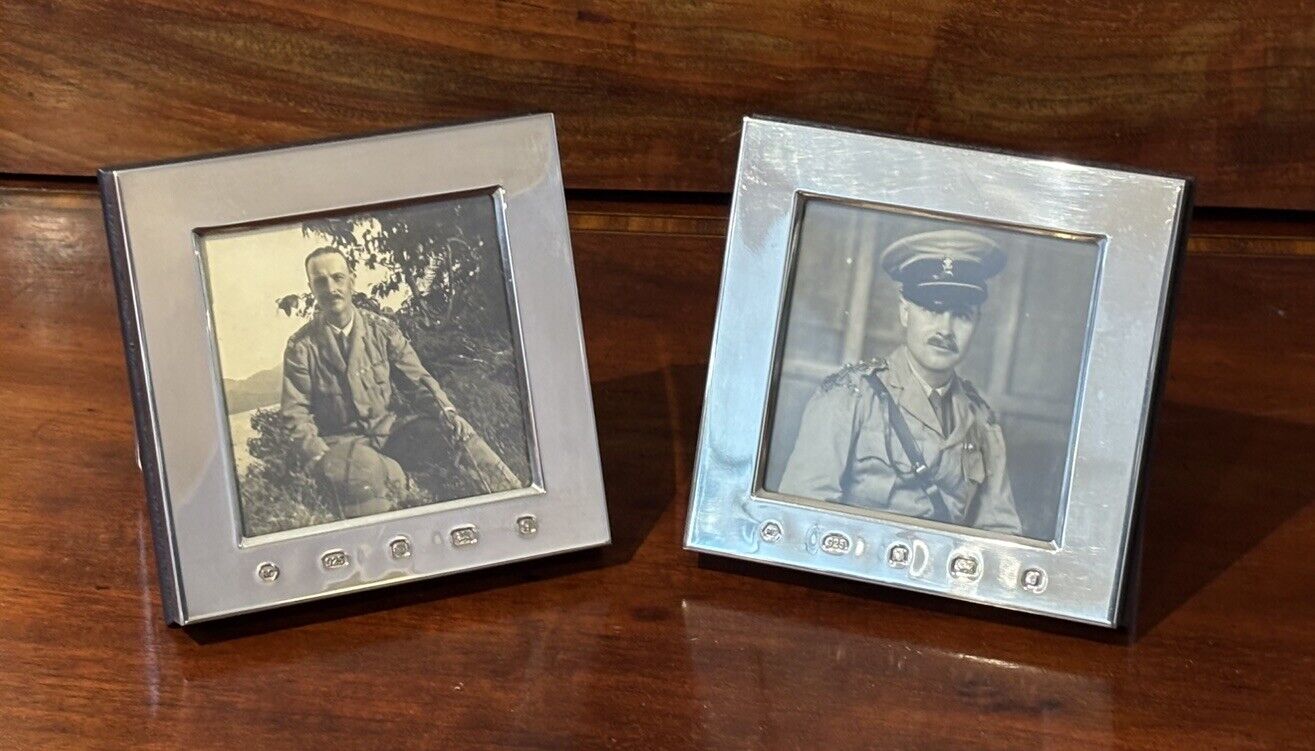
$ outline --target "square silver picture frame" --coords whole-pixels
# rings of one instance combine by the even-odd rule
[[[1144,484],[1148,437],[1166,360],[1173,285],[1191,208],[1191,180],[752,116],[744,121],[685,537],[686,549],[885,585],[1105,627],[1122,626],[1139,497]],[[763,491],[760,482],[800,212],[809,197],[1097,239],[1101,255],[1061,512],[1060,533],[1055,541],[1040,541]],[[956,560],[972,562],[972,576],[954,570]],[[908,556],[889,557],[896,546]]]
[[[551,113],[416,129],[100,171],[100,180],[136,418],[139,456],[146,483],[164,614],[170,623],[184,625],[352,592],[608,544],[610,536],[554,121]],[[527,394],[534,480],[529,488],[350,519],[244,539],[212,317],[198,256],[202,231],[480,192],[493,194],[500,220],[504,261]]]

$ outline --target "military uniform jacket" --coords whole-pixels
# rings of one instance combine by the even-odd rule
[[[365,436],[378,448],[382,448],[397,418],[394,408],[394,384],[409,392],[418,408],[437,417],[452,406],[447,396],[419,360],[417,354],[396,323],[381,315],[358,308],[349,335],[345,357],[335,331],[318,315],[290,337],[284,356],[281,412],[303,456],[310,461],[328,451],[330,441],[341,436]]]
[[[945,436],[924,388],[911,369],[910,354],[901,346],[886,360],[876,360],[850,365],[826,379],[814,393],[804,409],[800,430],[778,488],[783,493],[929,519],[937,518],[933,503],[914,473],[914,466],[889,423],[886,408],[870,379],[879,378],[902,414],[930,470],[951,517],[943,521],[1013,534],[1022,533],[1006,469],[1004,436],[989,407],[968,382],[955,375],[946,392],[954,416],[952,432]]]

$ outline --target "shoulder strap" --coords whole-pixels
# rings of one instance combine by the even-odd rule
[[[895,402],[885,384],[873,374],[869,374],[868,379],[886,410],[888,422],[906,454],[914,465],[914,477],[922,487],[932,505],[937,519],[949,522],[953,521],[941,492],[936,484],[924,457],[913,436],[899,406]]]
[[[959,378],[958,382],[966,396],[977,406],[986,413],[986,423],[993,425],[998,424],[995,413],[976,389],[972,383],[966,379]]]

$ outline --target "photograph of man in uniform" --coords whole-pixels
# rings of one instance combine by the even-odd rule
[[[310,252],[304,265],[316,308],[315,316],[289,339],[284,357],[281,413],[311,472],[332,490],[346,518],[388,511],[410,486],[410,472],[424,471],[433,460],[466,461],[487,493],[519,487],[523,484],[459,413],[433,376],[427,371],[398,325],[385,316],[354,306],[355,278],[345,254],[329,245]],[[406,390],[418,414],[398,417],[394,389]]]
[[[955,371],[973,342],[987,295],[987,281],[1002,271],[1008,259],[996,242],[971,231],[946,229],[906,236],[883,250],[880,266],[900,286],[899,318],[904,342],[886,356],[850,364],[824,380],[809,400],[777,490],[782,493],[1011,534],[1023,532],[1007,472],[1005,437],[990,407],[973,385]]]

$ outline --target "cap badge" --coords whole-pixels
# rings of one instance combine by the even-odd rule
[[[947,276],[953,276],[954,272],[954,264],[953,259],[947,256],[943,258],[942,265],[943,273]]]

